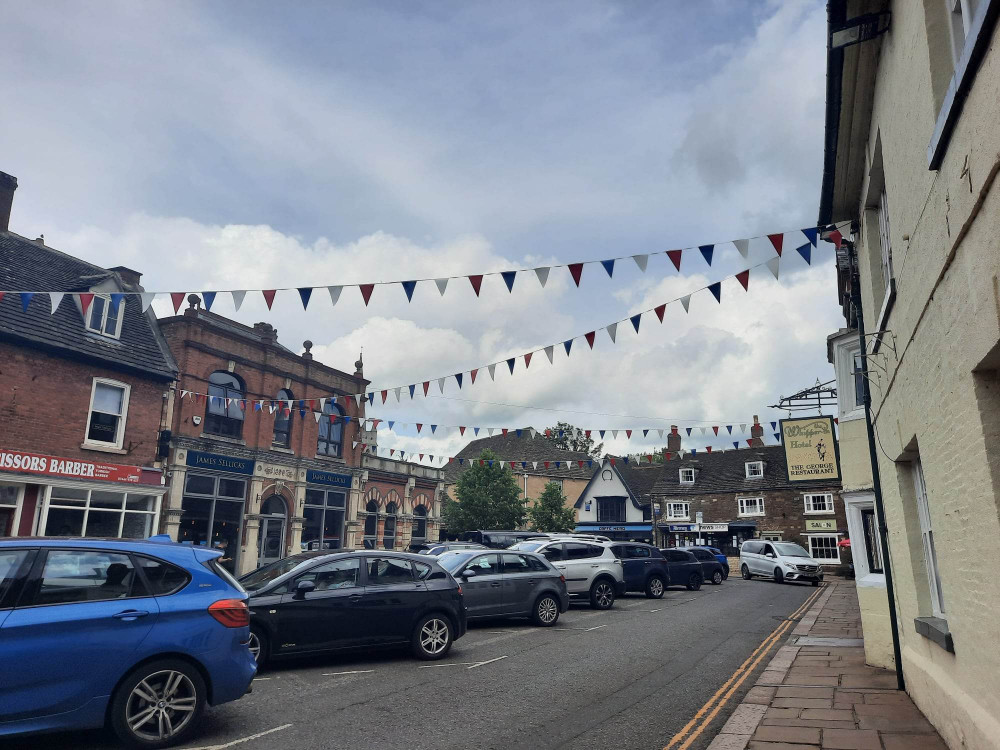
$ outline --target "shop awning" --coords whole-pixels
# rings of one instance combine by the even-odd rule
[[[575,529],[576,532],[611,532],[615,531],[630,532],[652,532],[652,524],[580,524]]]

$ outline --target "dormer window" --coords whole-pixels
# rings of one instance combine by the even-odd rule
[[[695,470],[690,468],[679,469],[679,478],[680,484],[686,484],[693,485],[695,482]]]
[[[110,296],[105,294],[95,294],[86,319],[86,329],[100,335],[116,339],[120,337],[122,320],[124,313],[125,301],[120,299],[116,308],[112,305]]]
[[[749,479],[757,479],[763,477],[764,466],[762,461],[757,461],[755,462],[749,462],[745,463],[745,476]]]

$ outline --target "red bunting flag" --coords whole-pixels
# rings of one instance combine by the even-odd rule
[[[715,435],[717,436],[718,434],[719,427],[717,426],[713,426],[712,428]]]
[[[418,433],[420,433],[422,428],[422,423],[416,423],[416,425]]]
[[[585,430],[585,437],[589,439],[591,435],[591,430],[587,429],[589,430]]]
[[[549,468],[550,461],[545,461],[543,462],[546,469]]]
[[[468,277],[477,297],[480,295],[480,291],[483,278],[483,275],[470,275]]]
[[[533,353],[529,352],[524,355],[524,359],[526,368],[527,369],[530,365],[531,358]]]
[[[463,436],[465,436],[464,435],[466,428],[465,426],[461,426],[459,427],[460,431],[460,435]]]
[[[710,446],[706,446],[706,451],[709,453],[711,453],[712,449],[712,447]]]
[[[393,456],[395,451],[395,449],[390,449],[390,456]]]
[[[746,441],[748,445],[748,446],[752,446],[752,439],[747,439]]]
[[[427,395],[430,381],[424,381],[423,384],[423,391],[425,398]]]
[[[666,304],[664,303],[653,309],[662,324],[665,312]]]
[[[843,240],[843,236],[839,230],[834,230],[830,235],[830,239],[834,242],[835,246],[839,249]]]
[[[749,275],[750,271],[747,269],[736,274],[736,277],[739,281],[745,290],[748,291],[748,287]]]
[[[371,283],[367,284],[360,284],[359,286],[366,308],[368,305],[374,289],[374,284]]]
[[[626,429],[625,431],[628,438],[630,438],[632,433],[632,430],[630,429]]]
[[[552,433],[551,429],[545,429],[545,436],[551,439]]]
[[[614,466],[616,462],[616,459],[613,457],[609,457],[609,460],[612,466]]]
[[[88,310],[92,302],[95,295],[92,293],[81,293],[77,295],[80,302],[84,318],[86,318]],[[183,293],[180,293],[181,299],[183,301]],[[175,312],[177,312],[177,307],[179,303],[175,307]]]
[[[479,461],[480,466],[484,466],[485,464],[485,460],[481,459]]]
[[[583,466],[584,461],[582,460],[578,460],[577,463],[578,463],[578,467],[582,470]]]
[[[648,463],[652,464],[652,458],[653,458],[651,454],[647,454],[646,456]]]
[[[268,309],[271,310],[276,293],[276,290],[262,290],[262,295],[264,296]]]
[[[419,460],[422,460],[424,455],[425,454],[421,453],[417,455],[419,455]]]
[[[836,418],[835,416],[834,420],[835,424],[839,425],[839,418]]]
[[[776,234],[768,234],[767,236],[775,250],[780,257],[782,254],[783,237],[783,233],[778,233]]]
[[[595,331],[592,331],[584,335],[591,349],[593,349],[595,338]]]
[[[672,453],[668,451],[664,451],[664,454],[667,461],[671,460],[672,456]]]
[[[470,371],[471,381],[474,385],[475,384],[476,378],[478,371],[478,367],[477,369],[473,369]]]
[[[516,468],[516,462],[514,461],[510,461],[509,463],[510,467],[512,470]]]
[[[502,435],[505,436],[507,435],[508,431],[508,429],[506,428],[502,428]]]
[[[673,263],[677,271],[679,272],[681,263],[682,255],[683,250],[670,250],[665,252]]]
[[[579,287],[582,275],[583,263],[573,263],[568,265],[569,270],[572,276],[577,287]]]
[[[381,393],[382,403],[385,404],[387,399],[387,395],[388,391],[386,390],[382,390]]]
[[[179,308],[184,301],[185,293],[183,292],[175,292],[170,294],[175,312],[175,314],[179,312]],[[94,295],[93,294],[83,295],[85,294],[79,295],[82,304],[85,296],[89,298],[84,308],[84,313],[86,313],[86,309]]]

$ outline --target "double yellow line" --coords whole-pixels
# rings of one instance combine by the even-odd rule
[[[737,669],[733,674],[697,712],[693,718],[674,736],[664,750],[686,750],[704,731],[731,697],[796,620],[804,614],[821,593],[824,587],[820,587],[794,612],[771,633]],[[697,728],[692,731],[697,723]]]

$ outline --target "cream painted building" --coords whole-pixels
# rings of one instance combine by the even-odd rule
[[[829,6],[831,33],[860,15],[892,10],[884,35],[828,52],[826,149],[819,223],[844,222],[843,235],[856,246],[870,373],[872,406],[901,641],[901,666],[909,694],[952,748],[1000,748],[1000,575],[1000,376],[1000,104],[999,0],[911,0],[891,2],[832,1]],[[840,439],[858,445],[841,452],[845,470],[861,493],[866,455],[856,434],[865,428],[863,420],[847,420]],[[838,250],[842,299],[850,322],[849,246]],[[866,610],[866,632],[877,607],[876,595],[859,588]],[[851,31],[831,34],[834,41],[850,41]],[[884,637],[874,622],[870,638]],[[873,643],[872,654],[885,649]]]

